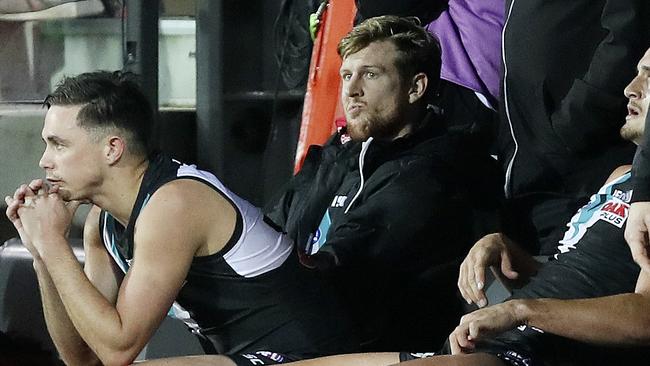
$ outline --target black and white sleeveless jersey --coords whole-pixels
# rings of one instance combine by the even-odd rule
[[[627,173],[600,188],[598,192],[590,197],[590,201],[575,214],[567,225],[568,229],[559,244],[557,254],[547,263],[540,270],[523,289],[513,291],[513,298],[538,298],[543,297],[571,299],[597,297],[633,291],[640,269],[634,262],[624,237],[624,225],[627,219],[632,191],[632,186],[629,171]]]
[[[331,293],[310,271],[299,265],[291,241],[266,223],[260,210],[231,192],[212,174],[159,155],[152,159],[145,174],[127,227],[123,227],[112,215],[104,210],[99,217],[103,243],[121,269],[126,273],[133,259],[134,243],[134,227],[140,213],[156,190],[166,183],[178,179],[192,179],[205,183],[230,202],[237,213],[236,227],[230,240],[223,249],[212,255],[195,257],[187,275],[186,281],[168,315],[184,321],[201,340],[206,352],[230,354],[263,350],[292,354],[319,355],[350,351],[346,345],[350,344],[348,324]]]
[[[563,239],[559,243],[558,252],[548,263],[544,264],[530,282],[520,289],[514,290],[512,298],[549,298],[568,299],[591,298],[633,292],[640,269],[633,260],[624,236],[624,227],[628,214],[633,189],[629,172],[603,186],[572,218]],[[509,361],[513,365],[598,365],[639,364],[625,361],[625,357],[635,360],[649,350],[641,349],[632,352],[628,349],[615,350],[611,348],[599,347],[551,334],[535,327],[523,325],[483,342],[476,350],[480,352],[489,352]],[[515,362],[520,358],[528,361]]]

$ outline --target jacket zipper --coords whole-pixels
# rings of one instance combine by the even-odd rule
[[[358,160],[360,179],[360,185],[358,190],[356,194],[355,194],[343,214],[347,214],[349,210],[357,198],[359,197],[364,186],[365,178],[364,179],[363,168],[364,164],[365,156],[369,147],[369,146],[373,139],[373,137],[369,137],[368,139],[362,143],[362,147]]]
[[[506,61],[505,42],[505,37],[506,29],[508,25],[512,10],[516,1],[517,0],[512,0],[504,26],[502,33],[502,54],[504,69],[503,85],[504,97],[504,103],[505,111],[514,145],[514,152],[508,164],[505,175],[504,192],[506,198],[511,198],[512,193],[511,190],[511,178],[514,161],[518,152],[518,142],[515,136],[514,128],[510,116],[508,96],[507,78],[508,74],[508,69]]]

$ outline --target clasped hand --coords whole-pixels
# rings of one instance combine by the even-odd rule
[[[49,238],[66,238],[74,213],[81,202],[75,201],[65,202],[58,193],[58,186],[49,186],[41,179],[35,179],[28,184],[24,184],[17,188],[13,196],[6,196],[5,201],[7,205],[6,215],[19,233],[22,243],[36,259],[40,257]]]

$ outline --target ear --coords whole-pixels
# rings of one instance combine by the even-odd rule
[[[421,98],[424,94],[427,89],[428,85],[428,76],[424,73],[419,73],[412,77],[409,93],[409,103],[413,104]]]
[[[106,161],[109,165],[113,165],[119,162],[125,151],[126,147],[125,142],[121,136],[107,136],[106,144],[104,150],[104,154]]]

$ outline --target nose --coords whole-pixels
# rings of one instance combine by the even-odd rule
[[[646,96],[643,94],[647,93],[643,86],[643,79],[641,76],[637,76],[624,88],[624,95],[629,99],[642,99]]]
[[[350,97],[363,96],[363,87],[361,78],[353,75],[348,79],[344,79],[342,87],[343,95],[346,97]]]
[[[39,167],[43,169],[51,169],[52,167],[52,162],[50,158],[49,159],[48,149],[46,148],[43,153],[40,160],[39,161]]]

